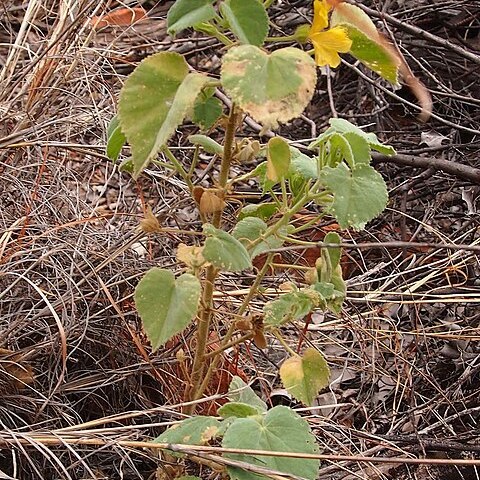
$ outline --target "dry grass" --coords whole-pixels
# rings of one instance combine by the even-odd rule
[[[198,67],[215,71],[219,63],[211,59],[216,43],[199,37],[171,40],[165,35],[164,18],[168,6],[143,2],[151,17],[133,26],[93,30],[88,19],[119,6],[115,1],[5,0],[0,7],[0,359],[0,478],[41,479],[162,478],[164,465],[156,452],[130,446],[129,442],[149,440],[179,415],[174,357],[169,349],[151,356],[134,311],[132,292],[139,277],[152,264],[175,267],[171,249],[182,239],[176,236],[143,240],[134,230],[147,204],[171,226],[200,225],[194,209],[189,207],[184,183],[160,170],[152,170],[136,184],[103,156],[106,126],[115,112],[115,100],[125,75],[147,54],[164,49],[181,51]],[[349,299],[341,318],[315,316],[306,329],[303,323],[291,329],[292,345],[311,343],[326,353],[334,371],[330,391],[319,397],[319,408],[305,411],[324,453],[386,457],[441,456],[466,459],[479,457],[480,387],[480,267],[477,251],[388,248],[381,243],[395,240],[479,245],[478,187],[464,176],[438,171],[435,158],[463,164],[477,174],[480,167],[479,12],[477,2],[441,0],[434,11],[428,2],[385,2],[385,8],[403,24],[384,23],[395,32],[410,65],[433,92],[435,117],[427,126],[415,122],[407,91],[387,92],[379,81],[348,61],[334,75],[321,77],[316,98],[302,118],[281,129],[285,136],[308,139],[323,128],[332,113],[371,126],[386,141],[413,158],[427,158],[430,165],[383,163],[380,168],[390,185],[391,206],[367,231],[346,239],[353,242],[377,242],[378,247],[348,251]],[[423,467],[369,464],[351,461],[322,463],[321,478],[428,478],[479,479],[478,467]],[[267,360],[262,352],[240,352],[245,371],[259,381],[267,398],[277,384],[277,367],[283,353],[272,343]],[[292,1],[273,7],[275,21],[281,30],[303,22],[310,2]],[[241,294],[245,279],[226,277],[217,296],[219,311]],[[432,33],[438,40],[410,30],[409,25]],[[69,440],[72,436],[94,441],[79,446]],[[214,478],[216,474],[202,470],[201,478]],[[282,278],[268,278],[272,289]],[[299,251],[289,253],[301,262]],[[179,135],[177,147],[186,143]],[[454,47],[439,41],[448,39]]]

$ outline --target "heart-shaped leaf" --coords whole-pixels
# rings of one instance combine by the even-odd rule
[[[306,53],[301,50],[289,47],[280,49],[268,54],[259,48],[252,45],[242,45],[231,49],[223,58],[221,74],[222,85],[233,101],[252,116],[257,121],[263,123],[265,127],[276,128],[279,122],[286,122],[300,115],[312,98],[316,82],[316,65],[312,58]]]
[[[199,23],[208,21],[214,18],[216,14],[215,10],[213,7],[214,0],[177,0],[170,8],[167,15],[167,24],[168,28],[167,33],[170,35],[174,35],[182,30],[193,26]]]
[[[230,29],[242,44],[250,44],[258,46],[263,45],[268,32],[268,16],[265,8],[263,4],[257,0],[225,0],[221,5],[221,12],[224,18],[228,21]]]
[[[321,177],[324,184],[333,194],[333,202],[329,208],[329,212],[336,218],[341,228],[353,228],[359,230],[364,228],[365,224],[380,214],[386,206],[388,199],[387,187],[381,175],[370,165],[361,164],[352,169],[342,162],[334,168],[326,167],[321,171]]]
[[[242,243],[233,236],[228,233],[209,224],[203,225],[203,231],[208,238],[206,239],[203,251],[203,257],[209,262],[217,268],[223,269],[232,272],[245,270],[252,267],[250,256]]]
[[[135,293],[135,301],[138,312],[142,320],[143,325],[154,351],[164,344],[171,338],[185,329],[196,315],[201,289],[199,280],[191,274],[183,274],[175,280],[173,273],[167,270],[154,267],[148,271],[138,284]]]
[[[121,128],[132,148],[134,171],[134,177],[138,177],[141,172],[166,143],[174,132],[178,125],[182,123],[189,110],[193,107],[196,98],[208,80],[206,76],[196,73],[188,73],[188,66],[185,60],[180,54],[172,52],[160,52],[143,60],[127,79],[120,93],[119,108],[119,119]]]
[[[321,295],[311,289],[302,289],[304,290],[295,291],[281,295],[280,297],[274,300],[267,302],[264,307],[264,323],[267,325],[279,326],[287,322],[302,318],[313,310],[322,300]]]
[[[322,354],[313,348],[308,348],[302,356],[295,356],[288,359],[280,366],[280,376],[283,384],[287,390],[293,397],[311,407],[320,390],[326,387],[329,383],[330,371],[327,363]]]
[[[200,101],[196,100],[194,107],[194,111],[192,121],[197,125],[204,131],[210,129],[217,121],[222,115],[223,111],[223,106],[221,102],[218,98],[209,97],[203,99]]]
[[[222,443],[222,447],[229,448],[305,453],[313,454],[319,451],[307,422],[291,409],[283,406],[275,406],[263,416],[253,416],[235,419],[226,431]],[[319,466],[319,460],[313,459],[247,455],[241,454],[225,454],[226,457],[251,464],[272,469],[306,479],[313,480],[317,478]],[[232,480],[259,480],[263,477],[239,468],[227,466],[228,472]]]

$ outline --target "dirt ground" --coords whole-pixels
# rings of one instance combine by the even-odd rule
[[[218,74],[220,44],[191,31],[173,40],[165,34],[165,15],[172,2],[96,0],[2,0],[0,10],[0,479],[167,479],[167,473],[156,451],[127,445],[131,441],[148,441],[160,433],[168,422],[179,418],[175,344],[152,355],[136,315],[132,295],[139,278],[153,264],[175,269],[174,249],[182,236],[144,237],[135,230],[148,204],[166,225],[201,229],[198,214],[189,202],[185,183],[156,167],[135,181],[105,157],[106,129],[114,114],[121,84],[141,58],[162,50],[180,51],[197,69]],[[366,0],[360,4],[386,34],[394,37],[413,72],[425,83],[433,97],[433,116],[426,125],[416,119],[415,99],[406,87],[394,90],[347,56],[338,70],[320,75],[314,100],[301,117],[278,131],[287,138],[306,141],[324,130],[330,117],[337,115],[377,133],[383,141],[394,146],[399,155],[389,159],[377,155],[375,164],[388,183],[390,198],[388,209],[363,232],[342,232],[346,240],[366,246],[348,251],[344,269],[349,291],[344,310],[338,318],[315,313],[307,329],[302,321],[289,331],[293,347],[303,338],[324,352],[333,370],[330,389],[318,397],[319,409],[300,410],[311,425],[324,454],[376,457],[480,459],[480,5],[478,0]],[[480,479],[480,467],[368,463],[350,460],[321,463],[320,479]],[[278,366],[282,359],[280,348],[271,340],[268,353],[254,349],[236,352],[236,361],[268,402],[286,402],[299,409],[279,388]],[[290,31],[311,17],[311,1],[276,1],[272,7],[272,34]],[[144,6],[149,16],[133,25],[92,27],[92,18],[114,9]],[[188,126],[172,142],[185,161],[189,161]],[[253,276],[225,276],[220,289],[226,293]],[[288,270],[268,279],[274,287],[290,276]],[[191,469],[203,478],[219,478],[219,473]],[[321,238],[323,225],[306,232],[309,238]],[[308,256],[296,250],[289,258],[302,263]],[[394,242],[421,242],[424,246],[406,247]],[[246,124],[241,135],[259,135]],[[258,187],[249,183],[245,189],[254,193]],[[72,439],[91,439],[76,446]]]

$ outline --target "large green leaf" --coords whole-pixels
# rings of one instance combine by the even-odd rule
[[[295,48],[290,47],[279,49],[270,54],[252,45],[242,45],[231,49],[223,58],[221,74],[222,85],[233,101],[252,116],[257,121],[263,123],[265,127],[276,128],[279,122],[286,122],[300,115],[312,98],[316,82],[316,66],[314,61],[307,53]]]
[[[141,172],[165,144],[193,106],[197,96],[208,80],[205,75],[194,73],[188,73],[188,65],[180,54],[172,52],[160,52],[143,60],[127,79],[120,93],[119,108],[119,119],[121,128],[131,146],[134,166],[134,177],[138,177]]]
[[[258,413],[263,413],[267,411],[267,406],[265,402],[259,398],[252,388],[245,383],[240,377],[234,376],[230,384],[228,393],[228,397],[231,402],[240,403],[246,404],[256,409]]]
[[[154,267],[148,271],[138,284],[135,291],[135,302],[145,330],[152,346],[153,352],[171,338],[185,329],[196,315],[201,289],[199,280],[191,274],[184,274],[176,279],[171,271]]]
[[[345,28],[352,43],[349,53],[363,63],[369,68],[374,71],[394,85],[398,85],[398,72],[400,64],[398,56],[394,54],[394,50],[378,32],[375,26],[368,16],[358,7],[346,3],[342,3],[342,9],[335,9],[331,18],[331,25],[335,26],[339,25]]]
[[[350,170],[345,163],[340,163],[335,168],[327,167],[322,170],[321,177],[324,184],[333,194],[333,202],[329,208],[329,212],[336,218],[341,228],[353,228],[358,230],[364,228],[365,224],[380,214],[386,206],[388,199],[387,187],[381,175],[370,165],[361,164]]]
[[[329,384],[330,371],[327,363],[322,354],[314,348],[307,348],[302,356],[295,356],[288,359],[280,366],[280,376],[283,384],[287,390],[293,397],[307,405],[313,405],[315,399],[319,392]]]
[[[107,144],[106,153],[109,159],[113,161],[117,160],[122,148],[126,142],[126,138],[121,129],[119,121],[118,116],[114,116],[111,121],[108,127],[107,134]]]
[[[250,256],[242,243],[233,236],[228,233],[209,224],[203,225],[203,231],[208,238],[206,239],[203,251],[203,257],[209,262],[217,268],[223,269],[232,272],[244,270],[252,267]]]
[[[264,221],[257,217],[251,216],[239,221],[232,233],[234,237],[242,243],[249,252],[252,259],[266,251],[279,248],[283,245],[283,240],[275,235],[271,235],[265,238],[259,243],[252,248],[249,248],[252,242],[263,236],[268,227]]]
[[[224,18],[228,21],[230,29],[242,44],[250,44],[258,46],[263,45],[268,32],[268,16],[263,4],[257,0],[225,0],[221,5],[221,12]]]
[[[213,7],[214,0],[177,0],[170,8],[167,15],[167,24],[168,28],[167,33],[170,35],[174,35],[182,30],[202,22],[206,22],[214,18],[216,14],[215,10]]]
[[[190,445],[205,445],[212,439],[217,437],[221,424],[221,422],[214,417],[204,416],[195,416],[197,417],[188,418],[169,428],[155,439],[154,442],[161,443],[183,444]]]
[[[307,422],[291,409],[283,406],[276,406],[267,412],[266,416],[259,416],[236,419],[227,430],[223,438],[222,447],[262,450],[284,452],[293,452],[313,454],[319,451]],[[317,478],[319,466],[319,461],[315,459],[293,458],[283,458],[283,457],[235,454],[227,454],[224,456],[243,462],[268,468],[307,479],[312,480]],[[260,480],[266,477],[235,467],[228,466],[227,469],[232,480]]]

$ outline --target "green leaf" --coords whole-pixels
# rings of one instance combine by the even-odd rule
[[[331,17],[331,27],[340,25],[345,28],[352,43],[349,53],[363,63],[369,68],[394,85],[398,85],[398,72],[400,61],[393,49],[387,42],[387,40],[381,37],[372,21],[360,8],[350,4],[344,3],[341,10],[336,8]]]
[[[223,418],[228,418],[232,417],[243,418],[250,416],[258,415],[259,411],[254,407],[250,405],[244,403],[234,402],[229,402],[218,409],[218,414]]]
[[[265,402],[259,398],[252,388],[245,383],[240,377],[234,376],[230,384],[228,393],[228,397],[231,402],[240,403],[246,404],[256,409],[258,413],[263,413],[267,411],[267,406]]]
[[[393,155],[396,153],[393,147],[384,144],[379,141],[375,133],[371,132],[367,132],[344,119],[332,118],[329,122],[334,131],[341,133],[346,134],[352,133],[360,136],[366,140],[371,148],[385,155]],[[312,145],[313,145],[317,142],[315,141]]]
[[[295,356],[288,359],[280,366],[280,376],[283,384],[287,390],[293,397],[307,405],[312,406],[318,393],[329,384],[330,371],[327,363],[322,354],[314,348],[307,348],[302,356]]]
[[[201,146],[207,153],[216,154],[222,157],[224,149],[222,145],[221,145],[211,138],[205,135],[199,134],[191,135],[187,138],[192,144]]]
[[[275,187],[275,183],[267,178],[267,162],[263,162],[259,164],[255,168],[251,173],[251,177],[258,177],[259,182],[262,187],[263,194],[271,190],[274,185]]]
[[[350,165],[351,169],[356,165],[363,163],[364,164],[370,164],[371,158],[371,154],[370,145],[364,136],[358,134],[354,132],[348,132],[343,134],[344,139],[345,138],[349,145],[353,155],[353,161]]]
[[[107,144],[106,153],[109,159],[113,161],[117,160],[122,148],[126,142],[126,138],[121,129],[118,117],[116,114],[112,119],[108,127],[107,132]]]
[[[305,180],[316,179],[318,178],[317,163],[315,159],[306,155],[302,153],[298,149],[294,147],[290,147],[291,155],[291,162],[290,166],[289,177],[293,175],[298,175]]]
[[[341,247],[327,247],[326,250],[329,256],[332,270],[336,269],[340,262],[341,256]],[[325,236],[323,241],[327,244],[341,244],[341,237],[335,232],[328,232]]]
[[[203,257],[214,266],[232,272],[245,270],[252,267],[251,260],[249,255],[243,244],[230,234],[209,224],[203,225],[203,231],[208,238],[206,239],[203,251]]]
[[[256,120],[268,128],[276,128],[279,122],[286,122],[300,115],[311,100],[316,83],[316,66],[314,61],[307,53],[295,48],[290,47],[279,49],[269,55],[259,48],[252,45],[244,45],[231,48],[223,58],[221,77],[222,84],[225,90],[232,99],[236,103]]]
[[[138,284],[135,290],[135,302],[145,330],[152,345],[152,350],[155,351],[172,337],[185,329],[196,316],[201,287],[199,280],[191,274],[183,274],[175,280],[173,273],[167,270],[154,267],[148,271]]]
[[[196,102],[194,106],[193,122],[197,125],[203,130],[207,130],[212,127],[223,114],[223,104],[218,98],[210,97]]]
[[[236,419],[227,430],[222,441],[222,448],[237,448],[285,452],[293,452],[313,454],[318,452],[318,447],[310,430],[308,423],[292,410],[283,406],[276,406],[267,412],[265,416],[248,417]],[[225,454],[226,457],[293,475],[310,480],[315,480],[318,474],[319,466],[319,459],[288,458],[269,456],[258,456],[239,454]],[[238,468],[227,466],[228,472],[232,480],[260,480],[266,477]]]
[[[353,153],[350,145],[344,135],[339,133],[334,133],[329,137],[330,151],[330,160],[328,164],[333,167],[340,163],[343,159],[352,167],[355,165]]]
[[[268,141],[267,162],[267,169],[266,174],[268,179],[273,182],[278,182],[286,176],[289,170],[291,155],[288,143],[283,139],[279,137],[273,137]]]
[[[239,214],[238,220],[242,220],[248,217],[257,217],[265,221],[272,217],[277,211],[278,207],[276,203],[270,202],[255,204],[249,204],[242,208]]]
[[[281,295],[280,297],[274,300],[267,302],[264,307],[264,323],[267,325],[279,326],[287,322],[302,318],[313,310],[322,300],[318,293],[311,289],[306,289],[295,291]]]
[[[167,33],[170,35],[175,35],[182,30],[196,25],[197,23],[206,22],[214,18],[216,14],[215,10],[212,5],[215,0],[177,0],[170,8],[167,15]]]
[[[364,228],[365,224],[380,214],[386,206],[388,199],[387,187],[381,175],[370,165],[361,164],[351,170],[345,163],[341,163],[334,168],[326,167],[321,171],[321,177],[324,184],[333,194],[333,202],[329,208],[329,212],[336,218],[341,228],[348,228],[352,227],[357,230]]]
[[[214,417],[204,416],[195,416],[197,417],[188,418],[169,428],[155,439],[153,442],[160,443],[184,444],[189,445],[207,445],[212,439],[216,438],[221,425],[221,422]]]
[[[247,217],[240,221],[235,227],[232,233],[235,238],[241,242],[249,252],[252,259],[266,251],[278,248],[283,245],[283,240],[274,235],[269,236],[265,238],[253,248],[249,248],[250,244],[254,241],[263,236],[269,226],[264,221],[257,217]],[[286,233],[284,228],[282,233]]]
[[[262,46],[268,33],[268,16],[263,4],[257,0],[226,0],[220,5],[222,15],[228,22],[231,30],[241,43]]]
[[[197,96],[208,80],[206,76],[196,73],[188,73],[188,65],[180,54],[172,52],[160,52],[144,59],[127,79],[120,93],[119,108],[119,117],[121,128],[131,146],[134,166],[134,177],[138,177],[141,172],[166,143],[192,107]]]
[[[334,294],[327,301],[327,307],[333,312],[337,314],[341,312],[342,307],[346,294],[346,285],[343,279],[343,274],[342,269],[339,264],[333,271],[331,281],[334,287]]]

